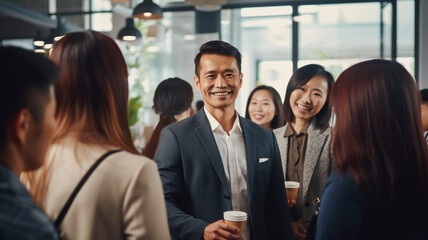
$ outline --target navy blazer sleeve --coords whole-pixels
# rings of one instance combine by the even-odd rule
[[[163,185],[169,225],[172,236],[179,239],[202,239],[204,229],[209,223],[200,219],[195,218],[178,208],[177,202],[179,201],[180,191],[186,191],[185,186],[182,166],[181,162],[182,162],[179,143],[177,138],[172,130],[168,127],[163,129],[161,134],[158,148],[154,160],[157,162],[160,175]]]

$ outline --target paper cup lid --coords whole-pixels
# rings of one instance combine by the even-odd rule
[[[291,181],[285,181],[285,187],[288,188],[298,188],[300,187],[300,183],[299,182]]]
[[[224,217],[224,220],[233,221],[246,221],[247,219],[247,213],[240,211],[227,211],[223,213]]]

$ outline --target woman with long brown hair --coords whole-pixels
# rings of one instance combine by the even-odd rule
[[[323,192],[315,239],[428,239],[428,152],[424,141],[421,121],[420,96],[414,80],[401,64],[386,60],[369,60],[350,67],[341,74],[331,90],[330,100],[336,116],[332,139],[332,153],[336,162],[337,170],[330,177]]]
[[[190,116],[192,112],[191,106],[193,99],[193,92],[192,87],[189,83],[182,79],[176,77],[174,78],[169,78],[161,82],[156,89],[153,100],[154,103],[153,108],[154,112],[159,116],[159,121],[155,128],[151,137],[144,149],[143,154],[144,155],[152,159],[156,152],[159,142],[160,135],[163,128],[173,123],[184,119]]]
[[[128,97],[127,67],[124,59],[115,41],[103,34],[93,31],[69,33],[56,43],[49,58],[58,65],[60,70],[59,79],[55,84],[55,94],[57,103],[55,116],[58,126],[53,143],[48,154],[47,165],[29,184],[34,197],[52,220],[57,219],[67,200],[90,167],[106,152],[110,154],[93,172],[77,194],[59,227],[62,239],[170,239],[166,216],[165,204],[159,174],[155,163],[149,159],[140,155],[134,147],[129,129],[127,105]]]

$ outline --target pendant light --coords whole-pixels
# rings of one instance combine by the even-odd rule
[[[127,18],[125,27],[120,30],[117,37],[119,40],[126,41],[134,41],[142,38],[142,36],[139,30],[135,27],[133,18]]]
[[[51,29],[49,34],[45,41],[44,40],[44,44],[43,48],[47,50],[49,50],[53,47],[54,39],[56,35],[56,31],[55,29]]]
[[[150,19],[158,19],[162,18],[163,11],[161,7],[160,7],[151,0],[144,0],[144,1],[136,6],[133,11],[133,16],[134,18],[145,19],[145,20]]]
[[[33,45],[37,47],[43,47],[45,43],[44,40],[45,40],[43,35],[44,35],[42,30],[38,30],[37,33],[36,37],[34,38]]]

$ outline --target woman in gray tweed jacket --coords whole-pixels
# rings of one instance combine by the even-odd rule
[[[292,220],[293,235],[295,239],[305,239],[306,235],[306,230],[312,216],[314,199],[321,196],[322,189],[333,169],[333,161],[330,152],[330,147],[331,129],[329,125],[331,113],[331,108],[329,105],[329,92],[333,84],[334,80],[331,74],[325,70],[321,65],[311,64],[300,68],[294,72],[287,87],[286,94],[283,106],[286,122],[285,126],[274,130],[279,146],[284,172],[284,178],[288,181],[295,181],[300,182],[299,194],[296,201],[289,202]]]

